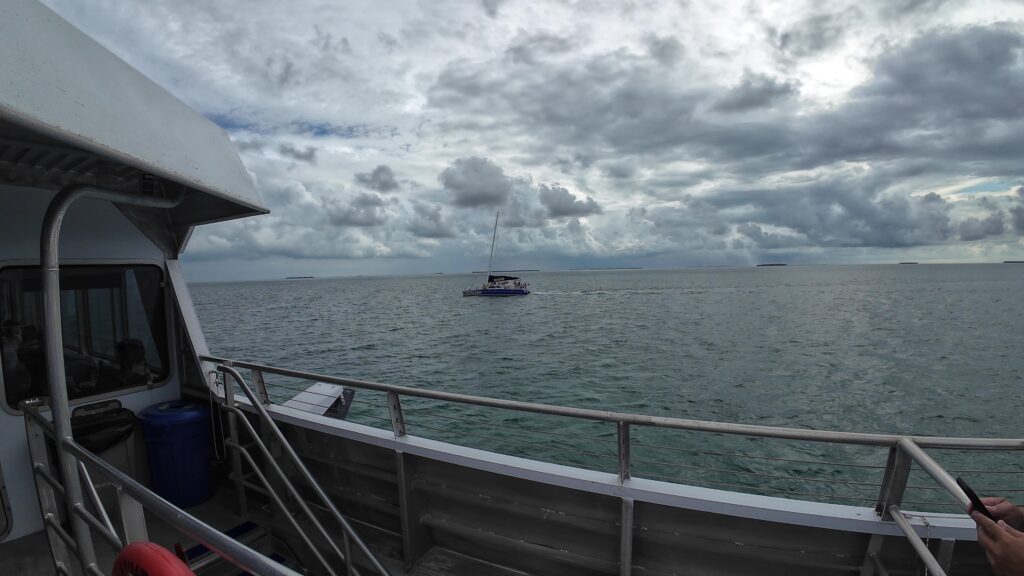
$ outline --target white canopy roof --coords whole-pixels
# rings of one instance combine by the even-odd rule
[[[268,212],[226,133],[36,0],[4,0],[0,5],[0,183],[6,181],[52,188],[77,182],[91,182],[112,175],[127,186],[144,173],[189,188],[184,203],[168,212],[172,225],[180,229],[196,224]]]

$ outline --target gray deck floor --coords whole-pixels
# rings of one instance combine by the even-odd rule
[[[6,576],[51,575],[56,574],[50,554],[49,545],[45,532],[39,532],[0,545],[0,566]],[[189,513],[220,530],[225,531],[247,520],[260,524],[266,519],[262,510],[253,510],[245,517],[238,516],[234,509],[234,498],[231,492],[221,491],[208,501],[200,505],[187,509]],[[150,541],[156,542],[173,551],[174,543],[180,543],[186,550],[197,543],[183,535],[158,518],[147,512],[147,526]],[[111,569],[116,553],[103,539],[94,536],[94,543],[100,568],[107,574]],[[107,504],[116,528],[118,526],[113,507]]]

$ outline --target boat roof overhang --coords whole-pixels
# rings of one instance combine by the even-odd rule
[[[158,189],[184,191],[184,200],[174,208],[164,210],[118,207],[171,256],[181,252],[194,225],[268,213],[228,134],[36,0],[11,0],[0,5],[0,184],[54,190],[75,184],[89,184],[113,190],[144,193],[153,189],[153,185],[142,186],[143,181],[156,179]]]

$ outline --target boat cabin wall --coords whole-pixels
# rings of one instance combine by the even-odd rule
[[[176,261],[170,268],[163,252],[110,202],[86,199],[73,203],[64,219],[61,234],[61,300],[66,366],[72,408],[115,399],[135,414],[151,404],[180,397],[178,338],[173,336],[180,325],[173,287],[168,269],[178,270]],[[42,526],[26,440],[24,418],[17,410],[18,399],[46,393],[45,366],[40,349],[41,295],[38,270],[41,228],[45,212],[56,191],[0,185],[0,328],[3,332],[3,368],[0,372],[0,482],[6,483],[0,493],[0,543],[41,530]],[[116,463],[144,470],[146,463],[128,443],[102,453]],[[141,434],[135,434],[137,448],[142,447]]]

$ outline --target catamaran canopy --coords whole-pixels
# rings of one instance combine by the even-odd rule
[[[135,220],[159,221],[173,229],[181,247],[193,225],[268,212],[226,133],[36,0],[4,0],[0,5],[0,184],[55,189],[79,182],[134,192],[143,176],[153,176],[164,189],[185,187],[183,203],[158,215],[135,210]]]

